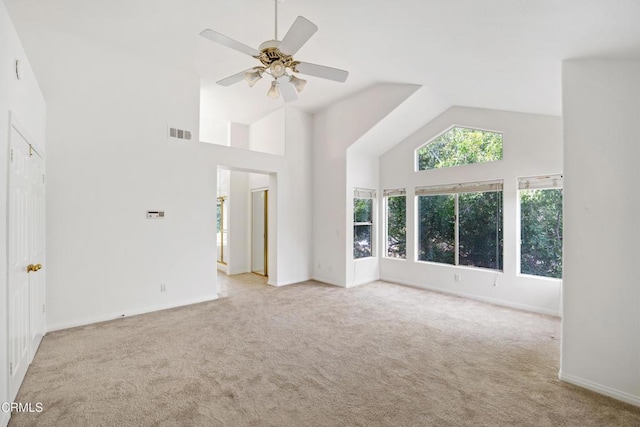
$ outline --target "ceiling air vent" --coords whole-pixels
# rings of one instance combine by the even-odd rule
[[[178,139],[191,140],[192,136],[192,135],[191,131],[169,127],[169,137],[172,138]]]

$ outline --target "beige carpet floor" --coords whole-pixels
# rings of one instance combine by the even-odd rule
[[[223,298],[216,301],[50,333],[44,339],[16,400],[23,402],[43,402],[43,413],[15,413],[9,425],[74,426],[446,426],[640,426],[640,409],[561,382],[557,378],[559,359],[559,319],[485,304],[460,298],[381,282],[345,290],[312,282],[280,288],[268,287],[258,275],[244,275],[232,278],[221,277]]]

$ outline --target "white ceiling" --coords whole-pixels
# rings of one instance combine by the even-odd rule
[[[640,0],[287,0],[280,4],[279,32],[282,37],[297,15],[302,15],[318,25],[319,30],[297,54],[296,59],[350,70],[348,83],[342,84],[309,77],[307,86],[293,106],[313,112],[377,82],[411,83],[426,86],[451,104],[555,115],[561,114],[561,59],[599,57],[618,59],[640,58]],[[230,121],[248,123],[281,106],[283,102],[267,99],[268,82],[264,79],[251,89],[242,82],[231,88],[215,86],[215,81],[256,65],[256,60],[197,36],[202,29],[211,28],[253,47],[273,37],[273,0],[4,0],[24,43],[46,96],[48,85],[55,84],[38,57],[51,47],[43,42],[50,31],[63,32],[198,73],[202,77],[204,92],[218,103]],[[65,55],[65,46],[55,46],[61,56]]]

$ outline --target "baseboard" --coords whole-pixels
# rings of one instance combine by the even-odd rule
[[[271,286],[280,287],[286,286],[303,283],[313,279],[307,278],[304,279],[292,280],[276,283]]]
[[[153,306],[143,308],[124,312],[113,313],[105,315],[77,321],[65,322],[49,325],[47,325],[47,332],[49,332],[76,327],[112,320],[125,317],[129,317],[168,309],[190,305],[205,302],[216,300],[218,299],[218,295],[215,296],[183,301],[176,303],[172,303]]]
[[[635,406],[640,407],[640,396],[635,395],[615,389],[578,377],[564,373],[560,370],[558,377],[560,380],[595,392]]]
[[[428,290],[462,297],[501,306],[537,313],[559,317],[559,312],[556,310],[547,309],[540,307],[517,303],[509,301],[460,292],[448,289],[412,282],[386,277],[381,277],[380,280],[385,282],[394,283],[406,286]]]
[[[310,280],[314,280],[314,281],[329,285],[345,288],[347,287],[346,284],[341,284],[336,282],[331,279],[329,279],[314,275]]]

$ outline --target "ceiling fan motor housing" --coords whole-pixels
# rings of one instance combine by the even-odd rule
[[[280,67],[289,68],[293,68],[296,64],[291,55],[288,55],[280,51],[278,47],[281,41],[276,40],[270,40],[263,43],[259,46],[260,54],[257,58],[265,67],[270,67],[273,73],[279,74],[278,77],[284,74],[284,70],[280,73]]]

